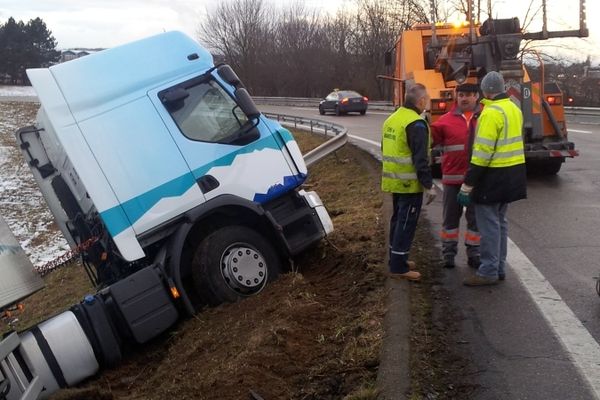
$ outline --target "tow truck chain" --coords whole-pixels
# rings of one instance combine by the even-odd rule
[[[91,247],[99,239],[97,236],[93,236],[77,246],[73,249],[67,251],[56,258],[44,264],[36,269],[41,276],[43,276],[52,271],[71,262],[84,251]]]

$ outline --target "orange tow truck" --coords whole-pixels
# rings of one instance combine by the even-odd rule
[[[579,30],[548,31],[546,27],[546,8],[543,0],[543,27],[541,32],[529,33],[523,32],[518,18],[502,19],[489,18],[481,24],[475,22],[470,7],[467,11],[467,21],[457,24],[440,23],[415,25],[402,32],[393,49],[395,55],[394,76],[378,76],[394,81],[393,103],[397,107],[402,105],[405,88],[416,82],[424,84],[432,100],[429,118],[433,122],[452,107],[454,100],[454,87],[465,82],[478,83],[488,71],[500,71],[505,78],[507,95],[521,108],[524,118],[523,134],[528,168],[535,169],[547,174],[557,174],[566,158],[572,158],[579,154],[573,142],[569,141],[565,118],[563,94],[556,83],[543,81],[543,63],[538,55],[542,73],[542,80],[537,82],[532,81],[522,60],[521,43],[525,40],[542,40],[561,37],[588,37],[585,19],[585,0],[580,0]],[[439,150],[434,149],[434,155],[439,161]],[[386,57],[389,61],[394,57]]]

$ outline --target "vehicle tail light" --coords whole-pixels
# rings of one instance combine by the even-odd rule
[[[441,113],[445,112],[448,106],[448,102],[438,99],[434,100],[431,100],[431,109],[432,113]]]
[[[557,96],[547,96],[546,99],[549,105],[558,105],[562,104],[561,97]]]
[[[347,98],[343,98],[341,101],[342,104],[344,104],[348,103],[349,99]]]
[[[363,99],[364,102],[368,102],[369,98],[368,100],[368,97],[364,96]]]

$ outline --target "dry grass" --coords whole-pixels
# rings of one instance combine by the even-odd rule
[[[229,304],[206,310],[191,319],[179,323],[155,341],[143,347],[129,347],[123,364],[76,388],[60,391],[55,399],[161,399],[165,398],[192,399],[247,399],[250,389],[267,399],[375,399],[378,392],[374,389],[382,341],[385,294],[383,288],[384,278],[381,273],[385,243],[381,221],[381,194],[378,189],[378,166],[370,157],[350,145],[312,167],[304,188],[317,191],[330,211],[336,231],[326,240],[296,259],[296,266],[300,272],[285,274],[259,295],[235,304]],[[47,287],[26,300],[26,309],[17,325],[20,330],[66,309],[92,290],[81,267],[76,264],[58,269],[46,277]],[[321,138],[294,131],[302,149],[313,148],[321,142]]]

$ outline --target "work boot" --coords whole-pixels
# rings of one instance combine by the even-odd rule
[[[468,257],[468,263],[469,267],[476,269],[478,269],[480,265],[480,257],[478,256]]]
[[[475,274],[474,274],[467,278],[463,281],[463,285],[468,286],[477,286],[496,285],[498,282],[498,278],[491,278],[485,277]]]
[[[449,269],[455,268],[455,264],[454,259],[453,257],[447,257],[449,258],[445,258],[444,262],[443,267]]]
[[[416,269],[416,263],[413,261],[408,261],[406,262],[409,268],[409,270],[413,271],[414,270]]]
[[[388,271],[387,276],[393,279],[397,279],[399,280],[403,279],[411,281],[418,281],[421,279],[421,275],[419,272],[415,271],[409,271],[405,273],[395,273],[389,272]]]

